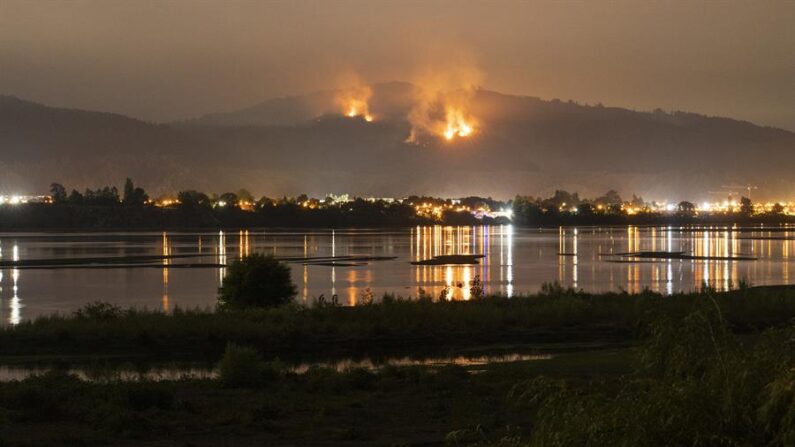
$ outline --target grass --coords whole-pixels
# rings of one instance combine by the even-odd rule
[[[795,333],[792,292],[790,288],[747,288],[722,294],[711,290],[668,297],[647,293],[639,295],[587,295],[548,286],[541,295],[513,300],[490,298],[467,303],[409,303],[394,301],[352,309],[329,307],[314,309],[289,308],[238,314],[187,313],[173,316],[127,311],[105,305],[93,306],[72,317],[44,319],[4,333],[18,337],[23,332],[36,347],[43,329],[80,327],[80,323],[106,331],[116,323],[124,335],[131,324],[142,320],[186,322],[179,318],[238,318],[248,321],[221,358],[219,380],[181,380],[166,382],[84,382],[58,371],[17,382],[0,383],[0,445],[157,445],[482,446],[575,446],[696,445],[700,446],[791,445],[795,442]],[[632,347],[570,352],[545,360],[471,366],[385,366],[377,370],[352,369],[341,372],[315,366],[302,374],[289,373],[280,362],[267,362],[262,355],[263,334],[247,326],[257,322],[271,334],[284,334],[289,324],[304,323],[301,334],[312,336],[312,324],[330,325],[350,339],[372,335],[372,326],[355,318],[373,318],[386,328],[373,343],[407,335],[411,317],[422,320],[421,335],[440,341],[454,333],[470,344],[484,334],[524,334],[532,341],[540,334],[556,333],[563,340],[585,340],[604,326],[636,340]],[[468,338],[466,328],[479,336]],[[123,347],[126,337],[114,341]]]
[[[732,332],[717,302],[703,302],[683,319],[659,318],[652,322],[651,332],[640,350],[638,361],[631,374],[614,377],[600,377],[583,386],[566,379],[550,377],[534,377],[516,385],[506,398],[531,414],[524,422],[531,430],[511,436],[470,444],[497,446],[597,446],[606,445],[629,446],[639,445],[718,446],[761,445],[786,446],[795,444],[795,327],[771,329],[757,335],[740,337]]]
[[[520,345],[615,343],[634,343],[648,333],[651,321],[661,314],[683,319],[700,302],[711,300],[718,302],[732,331],[740,333],[754,332],[766,327],[787,325],[795,315],[795,287],[747,288],[719,294],[711,290],[665,297],[648,291],[635,295],[620,293],[586,294],[551,285],[537,295],[512,298],[492,297],[466,302],[433,302],[428,299],[409,301],[386,296],[381,303],[355,307],[320,306],[309,308],[297,306],[243,311],[176,310],[171,314],[154,311],[123,309],[105,304],[90,305],[70,316],[54,315],[0,330],[0,361],[51,356],[97,356],[216,361],[229,342],[252,347],[267,357],[333,358],[347,356],[417,355],[446,353],[454,349],[505,344]]]
[[[426,367],[385,367],[376,371],[357,369],[339,372],[325,368],[313,368],[301,375],[285,373],[271,376],[269,380],[230,385],[222,380],[187,380],[167,382],[83,382],[58,371],[19,382],[0,383],[0,437],[6,445],[181,445],[204,446],[229,445],[305,445],[338,446],[442,445],[451,428],[478,426],[490,433],[502,432],[506,426],[515,426],[531,415],[505,399],[516,383],[529,376],[553,373],[581,382],[606,374],[593,367],[593,353],[578,359],[576,354],[557,359],[493,365],[473,375],[460,366]],[[609,374],[629,370],[630,356],[625,353],[603,361]]]

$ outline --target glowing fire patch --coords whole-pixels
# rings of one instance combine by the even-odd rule
[[[346,110],[345,115],[352,118],[357,117],[362,117],[365,121],[369,122],[373,122],[373,117],[369,112],[367,102],[362,100],[358,100],[352,99]]]
[[[476,90],[460,88],[451,90],[431,89],[421,89],[416,93],[412,107],[408,117],[411,128],[409,135],[405,142],[418,145],[425,145],[428,141],[436,139],[452,143],[460,139],[470,138],[482,132],[481,123],[472,113],[472,102]]]
[[[372,95],[372,90],[367,86],[362,85],[347,89],[339,92],[336,100],[339,105],[344,116],[351,118],[361,118],[368,122],[372,122],[374,118],[369,109],[369,101]]]
[[[474,126],[471,119],[467,119],[464,112],[462,110],[454,108],[447,108],[446,113],[446,122],[442,134],[445,139],[449,141],[457,137],[466,138],[474,133]]]

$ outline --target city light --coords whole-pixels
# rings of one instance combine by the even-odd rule
[[[31,203],[51,203],[52,201],[51,196],[43,196],[41,195],[37,196],[27,195],[14,194],[10,195],[0,195],[0,205],[17,205]]]

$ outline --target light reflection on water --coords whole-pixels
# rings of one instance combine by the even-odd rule
[[[179,264],[225,264],[253,252],[271,253],[278,257],[394,256],[398,259],[354,265],[341,261],[336,266],[291,263],[299,301],[310,305],[315,297],[337,295],[341,305],[357,305],[370,293],[377,299],[385,292],[416,297],[420,288],[433,298],[471,299],[470,282],[479,277],[486,292],[508,295],[535,293],[545,281],[592,291],[623,290],[638,292],[645,288],[662,293],[695,290],[705,283],[724,291],[744,279],[755,285],[790,283],[791,246],[795,228],[757,228],[752,231],[730,231],[724,227],[682,230],[676,227],[590,227],[547,229],[518,228],[510,226],[420,226],[407,229],[278,231],[256,230],[201,232],[65,233],[0,233],[0,260],[63,259],[91,257],[192,254],[198,257],[165,259],[150,263],[157,268],[115,268],[111,269],[65,268],[40,269],[0,268],[0,319],[3,324],[16,324],[24,319],[56,312],[68,313],[91,301],[108,301],[122,305],[170,310],[176,308],[213,307],[218,287],[226,273],[226,268],[179,268]],[[679,251],[698,256],[754,256],[759,260],[693,259],[640,259],[635,262],[612,262],[620,259],[616,254],[642,251]],[[484,254],[477,265],[413,266],[408,262],[455,254]]]
[[[315,367],[327,368],[340,372],[360,368],[375,370],[387,366],[403,367],[412,366],[440,367],[447,365],[455,365],[467,367],[485,366],[489,364],[544,360],[553,359],[553,354],[533,354],[512,353],[508,354],[472,356],[439,357],[420,359],[409,357],[397,357],[378,361],[370,359],[356,360],[352,359],[324,362],[303,363],[287,366],[288,371],[297,374],[303,374]],[[138,370],[124,367],[107,369],[71,368],[66,371],[82,380],[94,382],[113,381],[137,381],[141,380],[160,381],[171,381],[187,379],[214,379],[218,377],[218,369],[193,365],[175,365],[163,367],[155,367]],[[0,382],[19,381],[35,375],[41,375],[51,371],[49,367],[0,365]]]

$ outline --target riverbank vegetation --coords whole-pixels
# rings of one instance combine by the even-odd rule
[[[0,383],[0,437],[6,445],[98,444],[103,445],[310,445],[343,446],[399,445],[480,446],[681,445],[685,446],[790,445],[795,441],[795,331],[793,327],[793,292],[787,288],[747,288],[727,293],[710,291],[665,297],[647,293],[639,295],[585,295],[549,286],[543,295],[512,300],[495,298],[459,303],[403,302],[395,301],[348,309],[328,307],[313,309],[282,308],[257,311],[258,327],[267,328],[278,322],[318,321],[346,330],[345,335],[371,333],[351,323],[365,316],[375,318],[388,334],[399,334],[410,323],[402,318],[420,319],[420,332],[446,336],[497,330],[503,326],[541,328],[563,333],[574,327],[591,328],[607,325],[624,328],[636,343],[629,347],[555,354],[551,359],[469,366],[429,366],[360,368],[338,371],[315,366],[302,373],[289,372],[278,360],[268,360],[262,349],[264,339],[241,337],[218,352],[220,377],[213,380],[142,381],[124,382],[112,379],[86,383],[59,370],[17,382]],[[105,306],[93,306],[72,317],[43,319],[3,333],[2,347],[49,333],[72,334],[82,324],[98,334],[111,335],[110,327],[128,327],[115,335],[125,334],[135,321],[144,330],[148,319],[210,318],[209,312],[171,316],[128,312]],[[101,338],[81,340],[89,346]],[[251,336],[250,327],[237,334]],[[236,314],[213,314],[225,318]]]
[[[661,313],[680,319],[689,313],[695,303],[711,299],[720,305],[725,320],[734,333],[754,333],[762,328],[787,325],[795,315],[795,287],[747,287],[720,293],[710,289],[666,296],[648,291],[638,294],[616,293],[591,294],[550,284],[536,295],[508,298],[495,296],[469,301],[440,301],[420,291],[420,297],[408,299],[387,295],[367,305],[343,307],[321,302],[314,306],[290,305],[273,308],[232,309],[227,311],[176,309],[170,314],[152,310],[125,309],[102,303],[89,305],[72,315],[51,315],[0,330],[0,351],[5,358],[68,355],[116,356],[123,355],[174,358],[217,359],[229,342],[250,346],[269,356],[299,355],[309,357],[330,357],[403,353],[418,355],[474,346],[564,343],[634,343],[649,334],[653,320]]]

